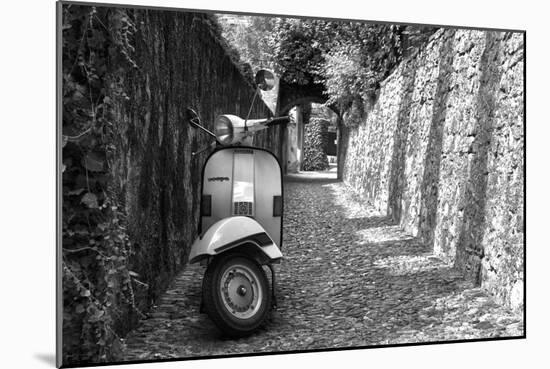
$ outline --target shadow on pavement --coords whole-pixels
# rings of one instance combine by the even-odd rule
[[[283,182],[305,182],[326,183],[330,183],[341,182],[337,178],[337,173],[334,171],[300,171],[297,173],[289,173],[283,176]]]

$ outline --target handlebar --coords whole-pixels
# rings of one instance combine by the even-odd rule
[[[282,117],[269,118],[266,123],[267,126],[269,126],[284,123],[288,123],[290,120],[290,116],[280,116]]]

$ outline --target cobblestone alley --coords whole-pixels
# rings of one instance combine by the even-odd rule
[[[431,250],[374,212],[355,201],[342,183],[331,178],[332,174],[314,173],[287,177],[285,185],[285,209],[283,247],[284,260],[278,266],[277,309],[272,311],[265,326],[252,336],[237,340],[223,339],[206,314],[199,313],[203,267],[198,265],[188,266],[174,281],[151,314],[126,339],[120,359],[124,361],[262,352],[270,352],[480,338],[515,336],[523,334],[523,318],[496,304],[487,293],[467,282],[458,273],[431,254]]]

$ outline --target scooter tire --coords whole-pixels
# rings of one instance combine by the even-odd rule
[[[242,254],[234,253],[218,255],[208,266],[203,279],[203,296],[205,312],[225,336],[235,338],[249,335],[259,328],[264,322],[269,311],[271,297],[267,278],[263,269],[256,261]],[[243,296],[238,295],[237,290],[242,287],[244,291]]]

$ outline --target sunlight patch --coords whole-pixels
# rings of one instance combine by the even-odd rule
[[[399,256],[394,256],[381,259],[374,262],[375,267],[389,269],[389,275],[398,276],[422,272],[443,268],[448,268],[449,264],[445,263],[439,258],[431,254],[430,255],[410,256],[403,255]]]
[[[359,200],[352,190],[346,186],[341,182],[337,183],[331,183],[322,186],[332,190],[334,197],[334,204],[342,207],[348,219],[378,217],[383,217],[386,215],[376,210],[371,206]]]
[[[413,236],[409,234],[404,231],[397,225],[390,226],[383,226],[363,229],[356,232],[356,233],[361,239],[361,244],[371,243],[375,243],[395,241],[403,241],[412,240]]]

